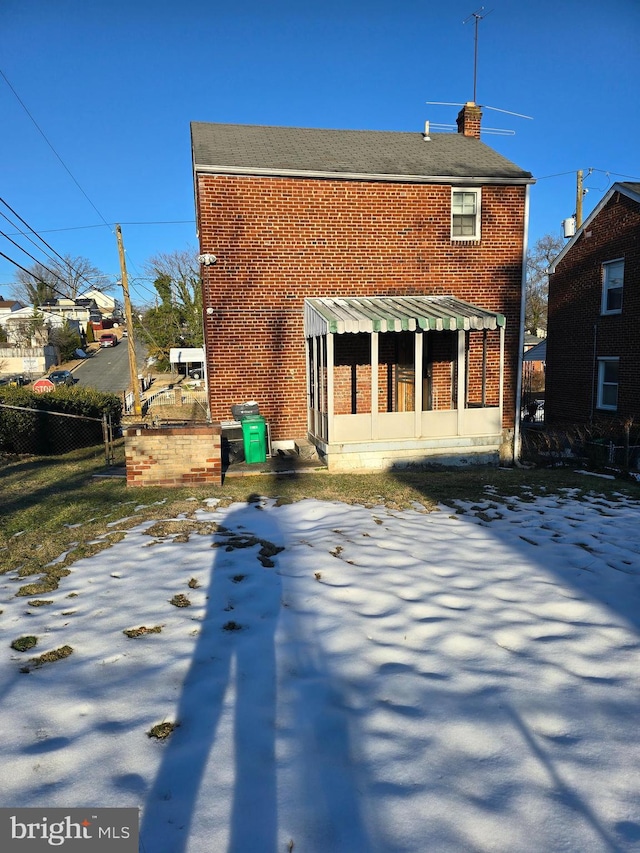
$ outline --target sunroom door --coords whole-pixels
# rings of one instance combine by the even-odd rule
[[[413,333],[406,332],[396,334],[396,384],[395,395],[397,412],[409,412],[415,410],[415,365],[414,360],[415,346]]]

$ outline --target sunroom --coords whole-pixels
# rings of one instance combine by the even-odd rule
[[[502,435],[505,317],[447,295],[305,299],[304,318],[307,366],[308,436],[331,470],[371,469],[430,463],[497,462]]]

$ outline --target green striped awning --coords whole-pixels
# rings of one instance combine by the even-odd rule
[[[414,331],[418,329],[440,331],[471,330],[494,330],[505,325],[505,315],[488,311],[451,296],[395,296],[382,297],[309,298],[305,300],[305,337],[316,337],[328,334]]]

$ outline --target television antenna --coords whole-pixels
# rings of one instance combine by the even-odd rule
[[[473,86],[473,103],[477,103],[477,70],[478,48],[478,27],[479,21],[488,16],[494,10],[490,10],[483,15],[482,13],[485,7],[483,5],[480,9],[470,14],[463,22],[464,25],[473,18],[475,26],[474,47],[474,63]]]
[[[497,108],[487,105],[478,105],[482,110],[487,109],[507,114],[526,119],[533,120],[533,117],[515,112],[499,108]],[[434,105],[457,106],[461,107],[466,105],[464,103],[454,102],[426,101],[425,104]]]
[[[483,6],[476,11],[470,14],[463,22],[464,25],[473,18],[475,27],[474,42],[474,62],[473,85],[473,104],[477,104],[477,77],[478,55],[478,27],[479,21],[487,17],[493,10],[493,9],[483,14],[485,7]],[[530,116],[512,111],[494,107],[487,105],[478,105],[482,110],[486,109],[513,116],[530,120],[534,119]],[[507,130],[499,128],[484,128],[485,132],[493,133],[503,135],[514,135],[515,131]],[[467,104],[455,102],[427,101],[428,105],[456,106],[462,107]],[[450,125],[440,127],[454,127]]]

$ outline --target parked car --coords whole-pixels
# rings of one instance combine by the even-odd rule
[[[128,338],[128,330],[126,329],[125,328],[122,332],[122,338]]]
[[[118,339],[116,335],[112,333],[107,333],[100,336],[99,347],[115,347],[118,343]]]
[[[188,376],[189,378],[198,380],[204,378],[204,369],[202,365],[201,366],[192,368],[188,372]]]
[[[16,387],[21,387],[25,385],[29,384],[29,380],[25,376],[20,374],[19,374],[0,377],[0,385],[6,385]]]
[[[55,385],[61,385],[74,386],[74,381],[73,376],[69,370],[59,370],[57,371],[52,371],[47,378]]]

